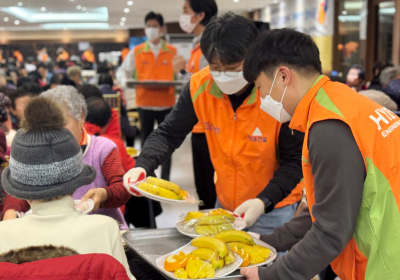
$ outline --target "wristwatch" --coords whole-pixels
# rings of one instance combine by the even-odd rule
[[[184,76],[187,72],[185,69],[183,69],[179,72],[178,77],[180,78]]]
[[[267,213],[271,212],[274,208],[274,205],[272,203],[268,198],[264,197],[258,197],[258,199],[259,199],[264,203],[265,207],[264,212]]]

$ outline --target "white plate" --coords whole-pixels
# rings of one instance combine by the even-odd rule
[[[131,183],[130,187],[141,194],[143,196],[153,200],[165,203],[174,204],[195,204],[199,202],[195,202],[193,197],[188,193],[188,198],[189,196],[193,198],[193,202],[192,202],[185,200],[178,200],[165,198],[158,196],[152,194],[142,190],[137,187],[136,185],[132,184]]]
[[[168,256],[177,254],[179,251],[183,251],[185,253],[189,253],[198,248],[193,246],[192,247],[191,243],[188,244],[172,252],[158,258],[157,258],[156,262],[158,267],[164,274],[168,276],[168,278],[179,279],[174,276],[174,272],[169,272],[164,269],[164,263]],[[213,279],[229,275],[239,268],[243,261],[241,257],[236,254],[235,255],[235,262],[227,266],[225,266],[220,269],[216,271],[215,276],[214,278],[205,278],[208,279]]]
[[[275,249],[276,248],[274,248],[268,244],[258,239],[254,238],[253,239],[257,246],[258,245],[265,247],[271,250],[271,251],[270,255],[266,261],[258,264],[246,266],[246,268],[252,267],[256,267],[265,265],[269,265],[272,264],[277,257],[277,253]]]
[[[177,230],[184,235],[194,238],[201,236],[195,232],[193,226],[188,227],[184,225],[184,219],[187,214],[188,213],[184,213],[182,214],[181,214],[176,223]],[[246,227],[246,223],[242,218],[236,217],[235,216],[235,221],[233,222],[235,226],[235,230],[241,230],[245,228]],[[207,210],[202,210],[198,212],[206,213],[217,209],[211,209]]]

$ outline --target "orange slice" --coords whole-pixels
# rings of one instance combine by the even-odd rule
[[[180,264],[181,268],[185,268],[190,258],[191,257],[187,257],[181,261]]]
[[[165,261],[164,265],[164,269],[167,271],[172,272],[180,268],[181,268],[180,262],[177,260],[171,255],[170,257],[169,255]]]
[[[208,215],[231,215],[231,213],[223,209],[219,208],[220,209],[213,210],[208,213]]]
[[[241,256],[243,260],[243,261],[240,267],[245,267],[249,265],[251,261],[251,257],[250,254],[246,253],[245,254],[244,256]]]
[[[180,251],[178,254],[173,256],[173,258],[179,261],[180,262],[184,260],[187,256],[184,252]]]
[[[187,191],[181,190],[180,195],[182,198],[182,200],[185,200],[187,196]]]

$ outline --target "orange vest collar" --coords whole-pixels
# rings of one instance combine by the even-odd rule
[[[307,128],[308,117],[309,113],[309,108],[311,103],[318,91],[325,83],[329,81],[329,77],[322,75],[318,77],[318,78],[310,89],[305,95],[297,106],[291,121],[289,125],[290,128],[298,131],[305,132]]]
[[[79,144],[80,146],[84,146],[87,145],[88,139],[87,132],[85,128],[82,128],[82,134],[81,139]]]

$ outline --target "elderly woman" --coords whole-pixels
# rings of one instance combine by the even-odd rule
[[[67,123],[65,127],[72,133],[82,148],[83,154],[83,162],[94,167],[98,173],[93,183],[81,187],[74,192],[73,198],[85,201],[90,198],[94,201],[95,205],[94,210],[91,214],[101,214],[109,216],[117,220],[123,225],[122,228],[127,228],[123,215],[119,208],[123,205],[130,199],[130,195],[123,186],[123,180],[124,170],[121,163],[116,145],[111,140],[101,137],[97,137],[88,135],[83,126],[87,112],[87,107],[83,96],[79,94],[75,88],[71,86],[60,86],[45,92],[41,96],[54,100],[60,105],[64,112]],[[30,208],[26,202],[7,196],[4,207],[4,220],[17,217],[15,211],[25,212]]]

